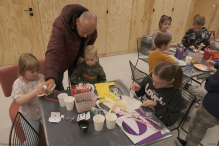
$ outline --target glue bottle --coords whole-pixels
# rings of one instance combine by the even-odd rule
[[[192,72],[192,70],[194,67],[195,60],[192,60],[191,64],[190,62],[190,67],[189,71]]]

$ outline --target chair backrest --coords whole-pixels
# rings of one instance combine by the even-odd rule
[[[132,74],[132,79],[134,83],[134,81],[138,84],[140,84],[144,78],[148,76],[147,73],[144,72],[138,69],[133,65],[131,61],[129,61]]]
[[[16,65],[13,65],[0,69],[0,83],[2,87],[5,97],[10,97],[11,95],[12,90],[12,86],[14,82],[18,77],[18,64],[14,64]],[[39,62],[40,66],[39,71],[40,74],[44,74],[45,66],[45,59],[40,59]]]
[[[11,128],[9,138],[9,145],[11,146],[11,145],[15,146],[20,145],[37,145],[39,143],[39,139],[43,140],[42,141],[42,145],[45,145],[44,138],[45,137],[40,136],[30,124],[19,111],[16,115]]]
[[[182,123],[186,117],[190,109],[194,103],[196,99],[196,97],[192,94],[186,90],[185,89],[181,89],[182,101],[182,107],[180,116],[176,122],[174,126],[168,127],[170,130],[174,130],[180,127]]]

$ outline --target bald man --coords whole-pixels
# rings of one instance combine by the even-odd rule
[[[45,59],[46,57],[45,66],[45,76],[46,84],[49,91],[56,83],[56,87],[55,89],[60,91],[64,89],[62,81],[63,81],[63,75],[66,70],[68,70],[68,76],[70,77],[73,71],[77,67],[76,65],[84,61],[84,48],[88,45],[93,45],[97,37],[97,32],[96,27],[97,23],[97,19],[96,15],[90,12],[85,8],[80,5],[75,4],[71,5],[68,5],[63,8],[61,14],[56,18],[54,22],[51,36],[48,44]]]

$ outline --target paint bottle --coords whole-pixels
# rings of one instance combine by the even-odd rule
[[[190,73],[191,73],[194,67],[195,60],[192,60],[191,64],[190,62],[190,70],[189,68]]]

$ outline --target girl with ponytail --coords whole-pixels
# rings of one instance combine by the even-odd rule
[[[155,67],[154,72],[145,78],[143,80],[139,85],[135,83],[131,84],[131,89],[135,92],[138,97],[141,96],[142,102],[142,106],[148,107],[155,111],[154,113],[166,126],[170,126],[174,125],[180,115],[181,107],[181,92],[179,88],[181,87],[183,74],[182,70],[178,65],[174,65],[166,61],[160,63]]]

